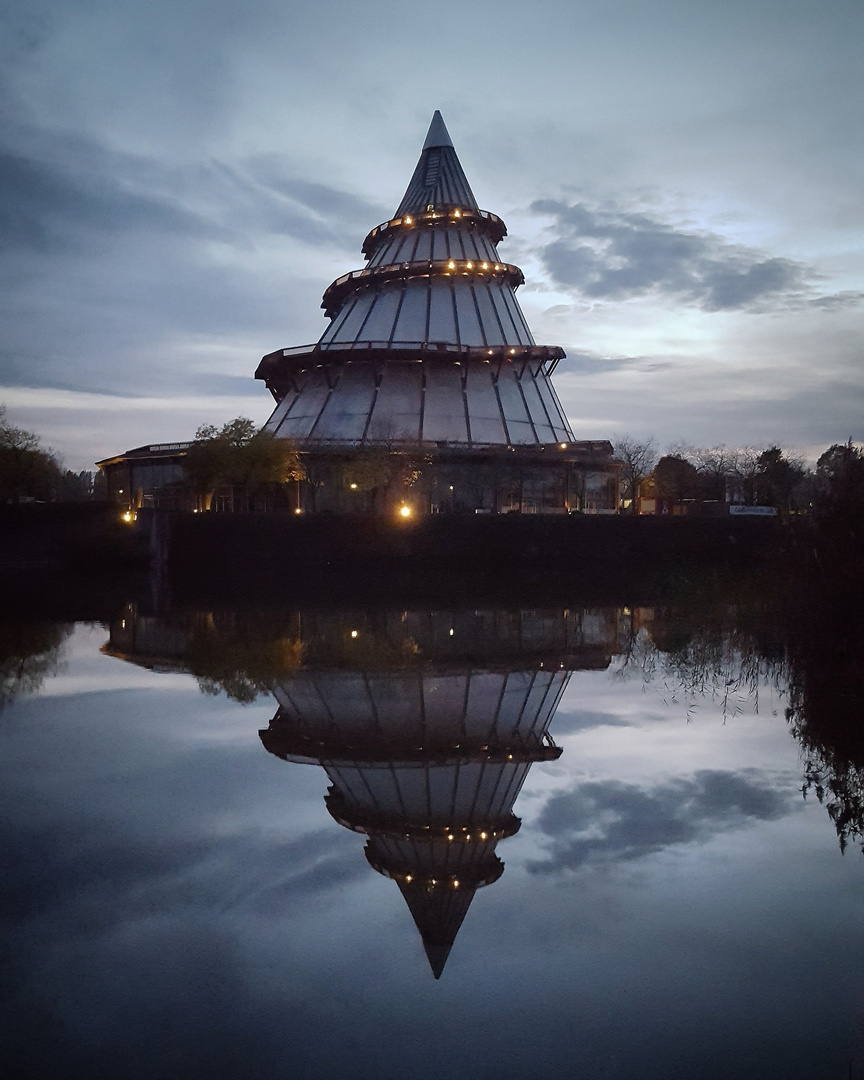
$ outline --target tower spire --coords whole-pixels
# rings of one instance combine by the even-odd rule
[[[423,151],[433,148],[442,147],[453,147],[453,143],[439,110],[435,110],[423,147]]]

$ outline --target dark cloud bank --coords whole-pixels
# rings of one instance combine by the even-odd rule
[[[617,862],[637,859],[670,847],[703,841],[715,834],[744,827],[749,824],[777,819],[793,811],[800,803],[785,783],[781,787],[776,779],[754,769],[739,773],[716,770],[701,770],[689,778],[677,778],[651,788],[614,780],[582,783],[573,790],[553,795],[545,805],[538,824],[550,839],[548,860],[530,862],[529,867],[534,873],[576,869],[590,862]]]
[[[606,204],[599,208],[547,199],[535,201],[530,208],[536,213],[552,217],[554,223],[550,231],[554,237],[537,252],[554,283],[587,299],[621,301],[652,294],[707,311],[761,311],[813,302],[824,308],[860,303],[862,293],[847,293],[811,299],[814,272],[803,264],[729,242],[714,234],[683,231],[651,215]]]

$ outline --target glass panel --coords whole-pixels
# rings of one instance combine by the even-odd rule
[[[384,287],[381,291],[375,293],[375,299],[369,315],[362,329],[362,340],[369,341],[387,342],[390,340],[403,290],[398,282]]]
[[[522,343],[514,326],[511,314],[505,300],[505,295],[509,290],[500,284],[490,283],[488,287],[489,295],[492,300],[504,333],[504,343],[514,345]]]
[[[563,418],[562,411],[558,403],[549,379],[541,373],[536,380],[537,388],[545,403],[548,412],[553,422],[553,429],[556,441],[572,441],[573,437]]]
[[[480,444],[487,443],[506,444],[507,438],[492,380],[493,373],[491,364],[469,366],[467,376],[467,397],[472,441]]]
[[[536,382],[531,373],[527,367],[520,379],[520,384],[539,439],[543,442],[550,443],[558,441],[555,432],[551,426],[542,402]]]
[[[355,340],[361,329],[363,323],[375,298],[376,294],[370,291],[358,295],[357,300],[342,323],[332,335],[328,332],[325,336],[329,341],[338,342],[350,342]]]
[[[328,397],[329,387],[320,369],[309,373],[293,407],[282,422],[279,431],[280,436],[298,438],[308,434],[318,417]]]
[[[432,239],[434,230],[429,227],[417,228],[418,239],[413,258],[417,261],[428,260],[432,258]]]
[[[406,282],[404,298],[392,340],[400,342],[422,342],[426,340],[426,326],[430,278],[424,277]]]
[[[459,340],[461,344],[479,346],[485,343],[482,333],[469,281],[463,277],[456,281],[454,288],[457,310]]]
[[[420,363],[391,364],[385,367],[375,403],[373,415],[367,435],[368,439],[407,439],[413,441],[420,440],[422,369]]]
[[[467,735],[470,740],[490,737],[494,727],[494,721],[504,677],[499,674],[474,672],[471,676],[468,695],[465,726]]]
[[[497,383],[497,387],[506,420],[511,442],[535,442],[534,436],[528,423],[528,418],[523,399],[518,387],[515,374],[511,365],[504,363],[501,367]],[[527,429],[527,436],[524,431],[518,438],[514,430],[517,425]]]
[[[476,282],[473,287],[476,300],[480,313],[485,340],[485,344],[497,346],[506,344],[506,340],[501,330],[500,323],[490,296],[488,283],[482,282]]]
[[[371,407],[374,384],[372,367],[368,364],[355,362],[345,366],[341,375],[314,431],[315,437],[353,441],[359,440],[362,436]]]
[[[426,390],[422,436],[425,441],[445,441],[468,442],[468,437],[465,419],[465,410],[461,382],[461,368],[451,362],[427,361],[424,365],[426,381]]]
[[[453,305],[453,298],[449,279],[433,278],[430,282],[430,306],[428,340],[432,342],[446,342],[451,343],[456,341],[456,330]]]
[[[506,304],[511,313],[512,318],[518,334],[518,340],[524,344],[534,344],[534,340],[529,329],[513,292],[506,288],[502,290]]]

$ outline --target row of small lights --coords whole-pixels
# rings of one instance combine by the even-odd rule
[[[427,885],[435,887],[440,884],[448,884],[454,888],[458,888],[460,884],[459,880],[454,878],[447,882],[442,882],[437,879],[431,878],[426,881]],[[414,876],[410,874],[406,874],[403,879],[406,883],[410,883],[414,880]]]
[[[458,207],[446,214],[428,210],[424,213],[413,217],[407,214],[400,218],[393,219],[378,226],[371,232],[370,237],[375,237],[380,233],[392,228],[396,228],[404,225],[410,227],[417,224],[441,220],[448,218],[455,220],[463,218],[463,211]],[[464,215],[468,219],[478,219],[482,221],[494,220],[504,225],[500,218],[490,214],[486,217],[481,213],[467,210]]]

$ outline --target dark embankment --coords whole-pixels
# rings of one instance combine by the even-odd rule
[[[410,593],[417,597],[453,601],[466,596],[510,595],[514,602],[530,596],[627,598],[636,590],[645,595],[670,581],[712,572],[753,576],[783,560],[791,535],[775,520],[525,516],[436,516],[405,523],[362,517],[311,517],[299,520],[285,516],[189,515],[174,519],[162,540],[173,590],[179,594],[241,596],[251,593],[335,598],[346,593],[359,598]]]
[[[126,524],[115,506],[104,504],[72,503],[0,506],[0,606],[4,615],[26,618],[37,613],[60,620],[99,620],[109,617],[123,597],[137,594],[146,584],[150,558],[148,523]]]

